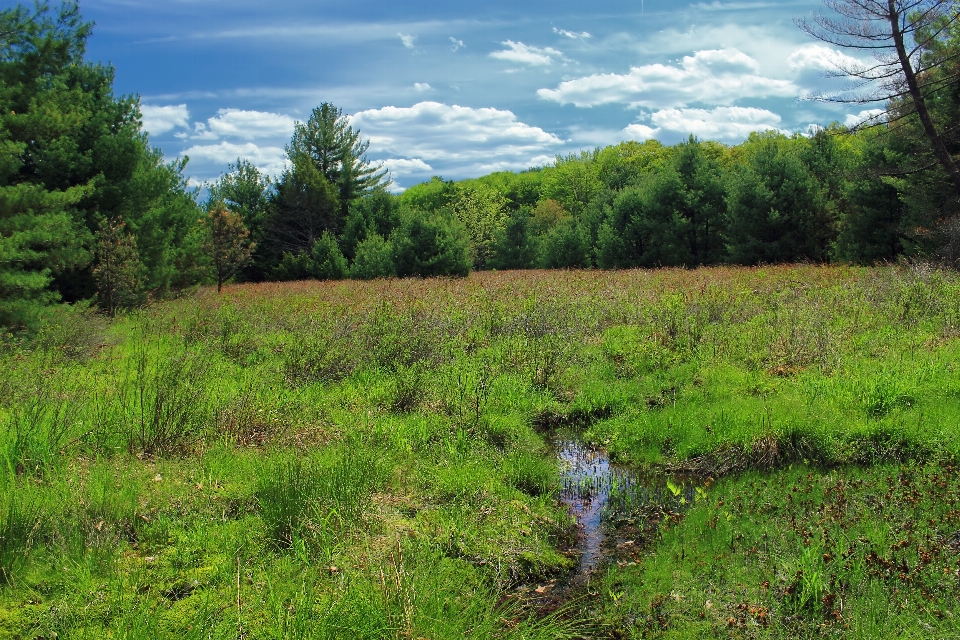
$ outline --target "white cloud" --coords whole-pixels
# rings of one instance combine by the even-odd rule
[[[195,169],[195,165],[199,165],[201,169],[210,169],[202,172],[211,175],[217,175],[225,169],[229,163],[235,162],[238,158],[248,160],[262,171],[274,177],[279,176],[289,164],[284,149],[279,147],[261,147],[253,143],[236,144],[225,141],[215,145],[196,145],[184,151],[183,155],[189,156],[191,170]]]
[[[292,117],[277,113],[231,109],[220,109],[217,116],[208,119],[206,124],[197,122],[195,139],[218,139],[224,137],[231,137],[252,140],[266,138],[289,138],[293,133],[295,121]]]
[[[371,144],[371,155],[394,156],[383,162],[394,162],[406,159],[412,162],[422,162],[452,177],[475,176],[498,170],[519,170],[553,161],[553,150],[565,143],[556,135],[518,121],[513,112],[488,108],[477,109],[433,102],[422,102],[407,108],[390,106],[379,109],[362,111],[352,116],[351,122]]]
[[[141,105],[141,109],[143,129],[152,135],[161,135],[177,128],[189,128],[189,113],[186,103],[174,106],[161,106]]]
[[[410,49],[414,48],[415,44],[416,37],[412,35],[406,35],[401,33],[397,33],[397,36],[401,41],[404,47]]]
[[[657,111],[650,116],[651,121],[658,128],[656,132],[663,131],[670,131],[685,135],[691,134],[704,139],[727,140],[741,140],[754,131],[779,130],[781,119],[779,115],[764,109],[740,107],[718,107],[711,110],[699,109],[670,109]],[[631,125],[635,127],[647,128],[642,125]]]
[[[692,56],[685,56],[677,66],[657,64],[631,68],[628,74],[598,74],[564,82],[555,89],[540,89],[537,94],[544,99],[584,107],[615,103],[647,108],[682,107],[692,103],[702,103],[728,105],[743,98],[793,97],[799,94],[798,87],[791,81],[759,76],[759,66],[756,60],[736,49],[698,51]]]
[[[861,111],[859,114],[848,114],[844,121],[844,125],[849,128],[853,128],[870,120],[869,124],[880,123],[882,120],[881,116],[887,112],[883,109],[870,109]]]
[[[563,53],[557,50],[549,47],[541,48],[525,45],[525,43],[508,40],[500,43],[509,48],[504,50],[492,52],[491,57],[512,62],[534,66],[543,66],[551,64],[556,59],[563,60]]]
[[[856,68],[863,65],[860,61],[837,50],[822,45],[812,44],[797,49],[789,56],[788,63],[791,69],[797,71],[813,70],[818,71],[834,72],[841,68]]]
[[[432,86],[427,83],[422,83],[416,82],[418,83],[414,83],[414,87],[417,92],[424,92],[432,90]]]
[[[553,32],[571,39],[588,39],[592,37],[590,33],[586,32],[582,32],[578,33],[563,29],[558,29],[554,26]]]
[[[422,174],[432,172],[433,168],[422,160],[418,158],[411,159],[395,158],[388,158],[377,162],[379,162],[393,174],[398,176],[402,176],[410,174]]]
[[[642,124],[633,124],[626,127],[623,132],[627,137],[627,139],[634,140],[644,141],[656,138],[660,131],[659,129],[655,129]]]
[[[452,44],[451,50],[455,52],[461,48],[465,48],[466,46],[463,41],[455,38],[451,36],[449,40]]]

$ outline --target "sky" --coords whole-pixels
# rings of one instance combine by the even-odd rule
[[[435,176],[459,180],[503,170],[517,171],[551,163],[557,156],[631,140],[656,139],[670,145],[693,136],[734,145],[753,131],[773,129],[801,134],[836,121],[850,125],[866,115],[858,108],[806,99],[814,93],[842,89],[842,80],[824,76],[847,53],[833,50],[804,34],[794,22],[823,8],[818,0],[737,1],[640,0],[585,3],[579,0],[441,0],[350,2],[323,0],[80,0],[84,17],[96,23],[86,57],[116,67],[115,93],[140,95],[145,130],[167,158],[190,157],[185,173],[197,187],[216,178],[239,158],[247,159],[275,178],[286,164],[285,151],[296,121],[305,121],[316,106],[327,101],[342,109],[369,144],[368,159],[389,169],[397,192]]]

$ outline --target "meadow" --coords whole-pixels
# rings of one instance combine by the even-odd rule
[[[51,321],[31,340],[8,335],[0,347],[0,638],[675,638],[951,637],[960,635],[960,275],[926,265],[867,268],[813,265],[685,270],[478,272],[466,278],[251,284],[209,288],[110,320],[80,309]],[[621,496],[608,518],[623,531],[602,570],[547,604],[540,596],[576,568],[578,525],[557,497],[564,473],[548,436],[557,429],[574,430],[581,441],[646,474],[693,488],[657,505]]]

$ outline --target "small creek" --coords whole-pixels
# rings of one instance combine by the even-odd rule
[[[686,478],[641,472],[629,466],[612,463],[605,450],[587,445],[576,430],[560,430],[551,435],[552,447],[562,466],[562,484],[559,498],[569,509],[577,524],[576,545],[570,551],[578,557],[577,569],[563,582],[567,590],[587,584],[595,571],[612,562],[629,562],[636,557],[643,545],[655,535],[658,524],[666,516],[681,513],[696,501],[700,485]]]

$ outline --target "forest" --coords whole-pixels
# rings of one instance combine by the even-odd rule
[[[693,138],[673,146],[633,141],[556,158],[552,165],[458,181],[435,179],[393,195],[388,173],[366,158],[369,146],[339,108],[324,102],[297,128],[287,147],[288,167],[280,176],[267,176],[242,157],[205,191],[188,187],[184,173],[188,158],[165,159],[141,129],[138,97],[113,95],[113,68],[83,59],[91,29],[73,3],[55,9],[47,4],[5,10],[2,15],[0,142],[7,151],[0,176],[0,240],[5,258],[0,264],[0,324],[9,328],[36,326],[45,309],[58,302],[96,304],[111,315],[204,283],[395,277],[464,276],[473,270],[544,268],[621,268],[802,262],[871,264],[915,257],[955,264],[960,253],[956,215],[956,190],[904,94],[890,99],[884,121],[871,120],[851,130],[836,123],[801,134],[759,131],[735,147]],[[929,115],[951,157],[960,151],[955,124],[960,106],[956,50],[960,33],[953,22],[926,39],[924,77]]]

